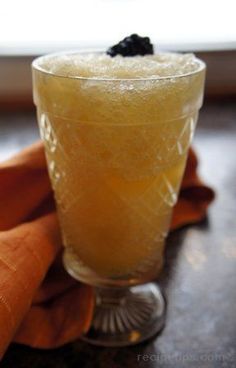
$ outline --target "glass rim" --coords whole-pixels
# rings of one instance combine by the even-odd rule
[[[109,78],[104,77],[100,78],[101,77],[93,77],[71,76],[66,76],[59,73],[52,72],[47,70],[38,64],[41,60],[49,58],[62,55],[78,54],[93,53],[103,53],[106,51],[99,49],[87,49],[85,50],[80,50],[62,51],[48,54],[40,56],[34,59],[31,64],[32,69],[40,72],[47,75],[65,79],[79,80],[83,81],[104,82],[127,82],[138,81],[142,82],[147,81],[157,81],[170,80],[188,77],[190,77],[201,72],[206,69],[206,63],[194,55],[194,59],[198,62],[198,68],[194,71],[177,75],[172,75],[157,77],[152,77],[130,78],[115,78],[107,77]],[[177,55],[182,53],[175,52]],[[168,53],[166,50],[165,53]],[[169,53],[173,53],[173,52],[169,52]]]

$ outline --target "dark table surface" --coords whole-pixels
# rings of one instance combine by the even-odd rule
[[[236,367],[236,175],[236,99],[231,98],[222,100],[206,102],[201,112],[194,143],[200,162],[200,172],[203,179],[216,190],[217,198],[208,211],[208,218],[196,225],[186,227],[171,234],[168,239],[166,249],[166,262],[160,282],[168,301],[168,307],[166,325],[162,333],[151,340],[133,347],[123,348],[103,348],[91,346],[78,340],[59,349],[45,351],[14,344],[9,347],[0,366],[7,368],[45,368],[56,367],[60,368],[97,367],[113,368],[138,367],[148,368],[161,367],[198,367],[203,368]],[[0,113],[0,161],[37,138],[37,126],[33,112],[19,113]]]

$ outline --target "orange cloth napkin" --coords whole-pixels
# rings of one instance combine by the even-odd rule
[[[47,173],[46,164],[42,143],[39,142],[24,150],[19,154],[8,161],[0,164],[0,358],[10,342],[14,341],[36,347],[45,348],[54,348],[75,339],[83,332],[87,330],[91,321],[94,300],[92,289],[74,280],[64,271],[61,261],[61,254],[62,248],[51,188]],[[197,176],[197,158],[191,149],[189,156],[178,203],[175,207],[171,229],[190,223],[198,221],[204,217],[207,207],[214,197],[214,192],[203,184]]]

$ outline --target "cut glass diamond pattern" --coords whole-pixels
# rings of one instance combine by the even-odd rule
[[[186,154],[192,137],[196,119],[196,115],[169,122],[159,124],[135,125],[95,125],[82,123],[41,113],[40,118],[40,132],[45,144],[47,156],[49,163],[49,171],[56,197],[64,238],[68,244],[73,246],[73,236],[71,236],[71,223],[75,223],[78,242],[82,239],[86,242],[86,235],[93,231],[106,232],[106,226],[114,227],[114,237],[120,226],[120,231],[124,231],[128,247],[140,247],[140,242],[145,244],[146,256],[137,264],[133,273],[146,272],[161,256],[162,243],[167,233],[171,217],[171,209],[176,204],[178,191],[186,160]],[[82,217],[93,216],[92,224],[88,225]],[[89,251],[89,243],[81,251],[82,256],[86,250],[91,255],[93,248]],[[117,218],[108,218],[103,208]],[[122,249],[125,257],[125,248]],[[127,224],[124,223],[124,215]]]

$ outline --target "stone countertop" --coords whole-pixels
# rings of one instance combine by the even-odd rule
[[[103,348],[92,346],[80,341],[75,342],[58,349],[44,351],[12,343],[0,364],[0,368],[76,368],[80,367],[91,368],[132,368],[136,367],[147,368],[161,367],[166,368],[205,368],[236,367],[236,359],[236,215],[236,98],[206,102],[201,112],[194,143],[200,162],[200,173],[203,179],[215,189],[217,197],[208,212],[208,218],[196,225],[186,227],[169,235],[166,248],[166,264],[159,280],[168,301],[166,326],[158,336],[137,346],[125,348]],[[0,113],[0,161],[36,139],[38,135],[34,112],[8,113]]]

